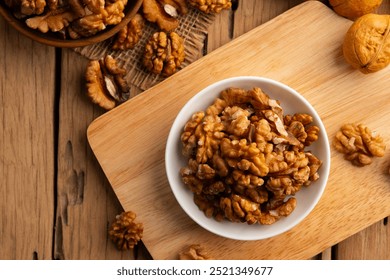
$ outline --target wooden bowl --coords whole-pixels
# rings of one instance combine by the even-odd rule
[[[92,36],[78,39],[63,39],[53,32],[43,33],[38,30],[32,29],[25,24],[24,20],[20,20],[15,17],[14,16],[10,8],[5,5],[3,0],[0,3],[0,13],[10,25],[24,35],[40,43],[51,46],[65,48],[69,48],[80,47],[100,42],[109,38],[116,34],[119,30],[123,28],[134,16],[140,8],[142,4],[143,0],[129,0],[125,8],[125,16],[121,22],[117,25],[109,26],[104,30]]]

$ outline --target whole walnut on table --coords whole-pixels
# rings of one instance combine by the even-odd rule
[[[384,68],[390,64],[390,15],[367,14],[357,19],[348,30],[343,43],[343,54],[346,61],[353,67],[365,74],[376,72]]]
[[[366,14],[374,12],[376,8],[377,8],[381,5],[382,1],[383,0],[329,0],[330,5],[331,5],[336,13],[342,16],[350,19],[353,20],[357,18]]]

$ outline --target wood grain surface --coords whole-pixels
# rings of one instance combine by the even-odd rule
[[[337,243],[390,214],[390,207],[386,201],[390,198],[387,153],[385,157],[376,161],[368,168],[358,169],[344,160],[340,154],[332,153],[331,174],[323,198],[311,214],[298,226],[286,233],[270,239],[253,242],[234,241],[216,236],[198,226],[180,209],[171,192],[164,173],[164,153],[166,137],[173,119],[186,101],[204,87],[220,79],[240,75],[256,75],[274,78],[296,89],[309,100],[320,114],[326,127],[329,138],[333,137],[342,122],[362,122],[381,133],[385,139],[390,137],[390,133],[384,129],[386,122],[386,109],[390,101],[388,95],[390,69],[386,69],[373,75],[365,76],[350,67],[343,59],[340,47],[345,33],[352,22],[338,16],[319,2],[311,1],[298,6],[216,50],[165,81],[94,121],[88,130],[89,142],[124,209],[136,211],[145,225],[144,242],[154,258],[169,259],[177,257],[177,252],[191,243],[204,243],[216,258],[228,259],[292,259],[306,259]],[[195,76],[198,82],[191,83]]]
[[[0,210],[0,258],[18,259],[51,258],[51,244],[53,236],[54,191],[53,187],[54,177],[54,149],[53,112],[55,95],[53,94],[55,86],[54,71],[55,65],[54,48],[44,47],[28,39],[17,33],[0,18],[0,105],[1,109],[0,120]],[[42,65],[37,70],[34,66],[38,64]]]
[[[86,139],[86,129],[93,120],[105,112],[86,100],[83,77],[87,60],[69,49],[59,49],[36,43],[17,32],[0,15],[0,199],[0,259],[148,259],[152,258],[141,243],[134,251],[119,252],[107,237],[107,228],[117,214],[123,210],[115,194],[91,151]],[[204,50],[206,55],[234,39],[304,1],[300,0],[233,0],[233,10],[220,13],[209,29]],[[315,257],[321,259],[390,259],[390,226],[385,218],[333,246],[328,248]],[[379,13],[390,13],[390,0],[383,0]],[[137,95],[141,91],[133,87],[132,96]]]

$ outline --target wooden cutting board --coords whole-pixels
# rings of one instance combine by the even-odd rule
[[[183,105],[201,89],[219,80],[233,76],[246,75],[264,76],[283,82],[300,92],[315,108],[322,118],[331,142],[341,124],[348,122],[363,123],[380,134],[390,146],[390,131],[388,127],[390,120],[390,67],[370,75],[363,75],[345,63],[341,50],[342,40],[352,21],[341,18],[320,2],[310,1],[302,4],[238,38],[185,68],[159,84],[95,120],[88,129],[89,143],[125,210],[135,211],[145,227],[143,240],[154,259],[176,259],[180,250],[191,244],[198,243],[203,244],[215,259],[307,259],[390,214],[390,176],[388,172],[390,164],[390,155],[388,150],[383,158],[377,158],[372,165],[361,168],[353,166],[332,148],[330,176],[325,192],[312,213],[297,226],[289,231],[276,237],[258,241],[236,241],[220,237],[206,231],[190,219],[179,206],[167,182],[164,164],[164,151],[168,133],[175,117]]]

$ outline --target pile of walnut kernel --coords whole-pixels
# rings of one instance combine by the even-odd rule
[[[304,150],[319,138],[320,129],[313,122],[313,118],[309,114],[299,113],[292,115],[284,115],[283,110],[278,101],[272,99],[258,87],[248,90],[237,88],[228,88],[220,93],[220,97],[210,106],[206,110],[195,113],[185,126],[181,138],[183,146],[182,152],[188,159],[188,164],[180,170],[183,182],[194,193],[194,201],[207,217],[213,217],[219,221],[226,219],[233,222],[272,224],[284,216],[290,215],[296,207],[297,202],[294,196],[302,187],[306,187],[319,178],[318,170],[323,163],[313,153]]]
[[[124,11],[127,4],[128,0],[6,0],[6,5],[10,7],[17,18],[25,20],[27,26],[33,29],[37,29],[43,33],[54,32],[64,38],[77,39],[94,35],[100,31],[104,30],[107,26],[116,25],[121,22],[125,15]]]
[[[158,31],[153,34],[147,41],[144,48],[144,52],[141,61],[143,66],[151,73],[164,77],[168,77],[177,72],[182,63],[185,59],[185,51],[184,40],[175,30],[179,27],[180,21],[178,17],[187,14],[189,9],[188,4],[204,13],[218,13],[225,9],[229,9],[232,5],[231,0],[144,0],[142,4],[142,8],[130,21],[126,26],[117,33],[113,40],[111,48],[116,51],[123,51],[134,48],[139,42],[143,35],[143,30],[147,21],[157,25]],[[112,74],[109,67],[105,66],[107,60],[107,56],[99,60],[92,60],[88,65],[86,72],[87,90],[87,94],[92,102],[107,110],[114,108],[117,105],[127,100],[130,95],[128,86],[123,86],[123,79],[127,74],[126,70],[118,66],[115,58],[109,55],[109,60],[111,65],[115,64],[116,69]],[[122,80],[118,83],[118,74]]]

